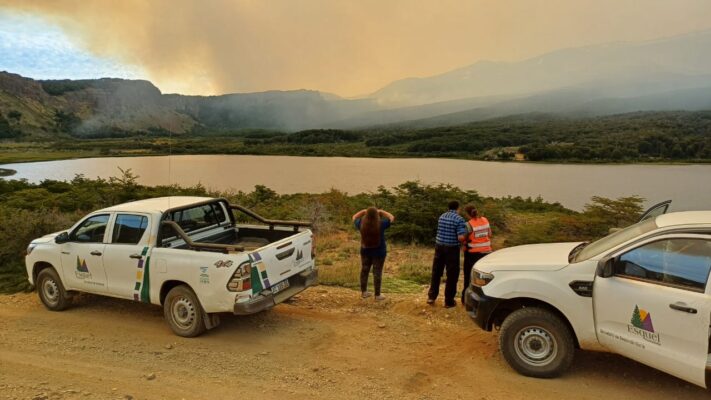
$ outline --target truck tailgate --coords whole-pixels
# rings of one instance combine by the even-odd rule
[[[286,280],[290,277],[295,275],[312,265],[312,234],[310,230],[307,230],[258,249],[249,254],[252,262],[252,288],[256,294],[263,289],[270,288]]]

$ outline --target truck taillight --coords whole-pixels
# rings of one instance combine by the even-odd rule
[[[227,290],[234,292],[242,291],[251,289],[251,264],[248,262],[244,262],[236,269],[232,276],[227,285]]]

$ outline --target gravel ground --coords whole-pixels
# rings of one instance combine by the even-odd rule
[[[318,286],[267,312],[247,317],[223,316],[221,326],[194,340],[174,336],[162,319],[162,310],[155,306],[88,295],[77,296],[71,309],[58,313],[47,311],[33,293],[0,296],[0,399],[231,399],[254,395],[264,399],[508,399],[685,399],[708,399],[708,392],[658,371],[608,353],[578,352],[573,368],[565,376],[554,380],[538,380],[519,376],[505,364],[497,349],[497,334],[481,331],[470,321],[462,308],[443,309],[441,302],[434,307],[426,306],[423,294],[392,295],[384,302],[360,299],[358,292],[346,289]]]

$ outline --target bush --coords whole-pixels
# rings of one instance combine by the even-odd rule
[[[585,205],[583,213],[552,214],[542,224],[524,224],[506,240],[505,245],[509,246],[534,243],[577,241],[590,241],[598,239],[607,235],[611,228],[620,228],[636,223],[641,215],[643,199],[637,196],[619,198],[615,200],[602,197],[594,196],[591,202]]]
[[[462,206],[467,203],[479,203],[481,198],[476,191],[464,191],[451,185],[440,184],[436,185],[423,185],[418,182],[406,182],[395,188],[390,211],[396,216],[397,220],[389,230],[389,235],[393,240],[409,243],[434,244],[439,216],[446,211],[448,202],[452,200],[458,200]]]
[[[0,248],[0,292],[16,291],[26,289],[28,284],[23,258],[30,241],[46,234],[64,229],[71,226],[80,216],[73,213],[64,213],[43,209],[30,211],[2,206],[0,210],[0,243],[4,243]]]

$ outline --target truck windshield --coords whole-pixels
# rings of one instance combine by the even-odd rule
[[[586,260],[603,253],[619,245],[658,228],[655,221],[657,219],[653,218],[635,224],[613,233],[588,245],[579,252],[574,258],[574,262],[578,262]]]

